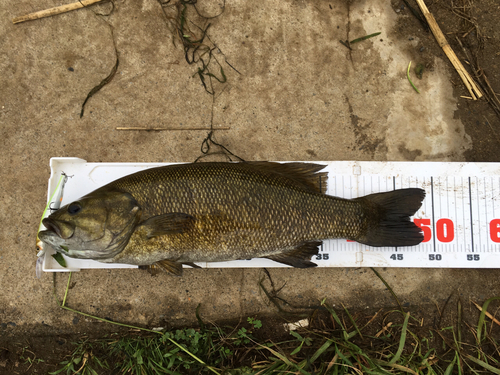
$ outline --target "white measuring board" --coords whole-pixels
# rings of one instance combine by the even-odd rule
[[[500,163],[405,162],[368,162],[340,161],[322,162],[313,162],[326,165],[324,171],[328,172],[328,194],[344,198],[354,198],[368,194],[404,188],[417,187],[425,189],[426,196],[421,208],[412,219],[424,231],[424,242],[415,247],[385,248],[376,248],[344,240],[325,240],[318,255],[311,259],[321,267],[423,267],[456,268],[500,268]],[[49,180],[48,197],[52,195],[62,171],[70,176],[65,187],[62,204],[67,204],[100,187],[123,176],[148,168],[165,165],[169,163],[90,163],[78,158],[51,158],[51,176]],[[68,268],[63,268],[50,256],[46,256],[42,269],[47,272],[77,271],[89,268],[130,268],[135,266],[120,264],[111,264],[65,257]],[[203,267],[217,268],[230,267],[289,267],[267,259],[253,259],[236,261],[209,263],[197,263]]]

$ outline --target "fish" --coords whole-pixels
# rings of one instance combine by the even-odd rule
[[[328,174],[320,171],[326,166],[320,164],[297,162],[286,163],[268,162],[207,162],[170,165],[147,169],[118,179],[62,207],[42,221],[47,230],[39,232],[40,240],[65,256],[108,263],[121,263],[160,268],[174,275],[182,275],[183,264],[194,266],[196,262],[216,262],[256,258],[267,258],[293,267],[306,268],[318,266],[310,258],[318,253],[322,240],[342,238],[375,247],[416,246],[424,239],[421,229],[410,220],[420,207],[425,196],[425,189],[410,188],[372,194],[352,199],[346,199],[325,194]]]

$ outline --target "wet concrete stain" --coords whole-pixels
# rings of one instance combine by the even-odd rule
[[[351,104],[348,97],[345,97],[349,110],[350,118],[353,131],[356,138],[356,144],[359,151],[370,154],[371,157],[373,157],[376,151],[380,150],[381,148],[385,148],[385,142],[384,138],[380,137],[374,136],[371,130],[373,126],[372,122],[367,122],[355,115]]]

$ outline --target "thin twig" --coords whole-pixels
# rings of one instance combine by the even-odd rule
[[[47,9],[40,11],[28,14],[23,16],[16,17],[11,21],[15,24],[33,20],[39,19],[56,15],[83,8],[103,1],[104,0],[82,0],[77,2],[56,7]]]
[[[500,321],[499,321],[492,315],[489,312],[485,311],[484,310],[485,315],[489,318],[495,323],[500,326]],[[473,301],[471,301],[477,308],[479,311],[483,311],[482,307],[478,305],[478,304]]]
[[[114,129],[118,130],[122,130],[143,131],[186,131],[191,130],[196,131],[201,130],[206,131],[210,131],[211,129],[206,128],[202,127],[192,128],[155,128],[135,127],[117,127]],[[217,127],[213,129],[216,130],[229,130],[232,128],[228,127]]]
[[[497,141],[500,145],[500,139],[496,132],[491,125],[487,118],[483,115],[483,117],[490,128],[492,132],[495,136],[497,140]]]

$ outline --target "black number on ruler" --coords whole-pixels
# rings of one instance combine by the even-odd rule
[[[395,260],[403,260],[403,254],[392,254],[390,257],[390,259]]]
[[[467,260],[470,261],[479,261],[480,259],[480,255],[478,254],[467,254]]]
[[[329,254],[327,253],[323,253],[325,254],[317,254],[316,256],[316,260],[328,260],[329,258]]]
[[[429,260],[434,261],[434,260],[439,261],[443,260],[442,259],[442,255],[440,254],[429,254]]]

